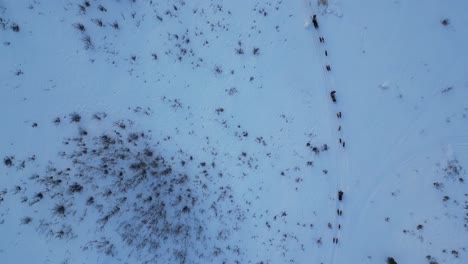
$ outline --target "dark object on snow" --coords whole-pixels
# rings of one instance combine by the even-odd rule
[[[319,39],[320,43],[324,43],[324,38],[323,37],[319,37]]]
[[[8,156],[4,158],[4,165],[8,167],[12,167],[13,165],[13,157],[8,157]]]
[[[18,24],[14,23],[9,27],[15,32],[19,32],[20,30],[20,28]]]
[[[397,262],[393,259],[395,258],[389,257],[387,259],[387,264],[397,264]]]
[[[331,69],[330,65],[326,65],[326,69],[327,71],[331,71]]]
[[[320,151],[319,150],[317,147],[313,147],[312,150],[314,153],[319,154]]]
[[[345,143],[344,140],[342,144],[343,148],[345,147]]]
[[[337,214],[341,216],[342,214],[342,210],[338,209],[337,210]]]
[[[332,101],[336,103],[336,91],[332,91],[330,94]]]
[[[325,52],[325,56],[328,56],[328,53],[326,49]]]
[[[342,116],[341,112],[338,112],[337,115],[338,118],[341,118]]]
[[[312,20],[315,30],[316,29],[320,28],[319,27],[316,16],[314,13]]]
[[[450,22],[449,19],[443,19],[441,22],[441,24],[445,26],[449,25]]]
[[[339,126],[338,129],[338,131],[341,131],[341,126]]]
[[[338,193],[338,197],[339,201],[342,201],[344,193],[342,193],[344,192],[340,190]]]

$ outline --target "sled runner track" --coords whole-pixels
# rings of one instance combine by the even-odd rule
[[[419,123],[418,122],[420,119],[422,112],[422,110],[420,110],[415,117],[411,119],[408,126],[404,126],[406,128],[399,132],[395,143],[391,144],[391,148],[387,150],[384,157],[398,157],[401,155],[395,155],[401,148],[403,144],[408,141],[411,135],[411,131],[415,131],[415,129]],[[378,168],[372,174],[380,176],[386,172],[391,171],[395,171],[395,167],[399,168],[407,163],[408,158],[402,161],[400,158],[395,158],[391,159],[389,158],[385,158],[375,167]],[[368,194],[366,201],[370,200],[374,195],[376,190],[381,186],[382,182],[375,182],[370,189],[375,191]]]
[[[324,84],[325,84],[324,90],[323,97],[326,102],[328,115],[330,119],[328,130],[329,130],[329,134],[334,136],[331,138],[336,138],[336,129],[334,126],[335,122],[332,121],[335,116],[334,112],[333,107],[330,102],[330,95],[331,89],[328,87],[331,87],[330,80],[327,75],[328,72],[325,71],[325,65],[327,65],[325,60],[323,51],[323,47],[319,46],[323,43],[319,43],[319,34],[315,33],[317,32],[311,25],[312,35],[312,40],[313,48],[316,53],[316,55],[320,60],[320,74]],[[332,208],[332,212],[334,217],[334,221],[332,223],[332,228],[336,228],[338,219],[335,211],[338,206],[338,202],[336,199],[336,191],[339,187],[339,182],[337,177],[330,176],[331,184],[329,184],[328,192],[335,201],[330,203],[330,207]],[[335,242],[334,240],[337,236],[335,229],[332,233],[332,237],[326,239]],[[332,256],[335,254],[335,243],[330,249],[332,250],[328,254]],[[331,147],[330,151],[334,151],[336,142],[329,147]],[[337,173],[330,172],[332,175]],[[335,164],[337,161],[335,155]]]
[[[348,175],[350,170],[349,166],[349,162],[345,146],[346,139],[344,137],[343,126],[340,118],[335,115],[342,112],[341,111],[338,106],[340,99],[335,102],[332,100],[330,92],[333,90],[338,92],[339,90],[336,86],[333,77],[333,68],[328,61],[328,57],[333,55],[332,54],[327,47],[327,40],[320,30],[320,24],[316,21],[312,21],[313,46],[314,49],[320,59],[321,65],[321,74],[325,85],[324,89],[327,102],[327,107],[331,120],[337,120],[329,123],[329,127],[330,133],[337,141],[331,146],[336,146],[336,150],[332,147],[330,151],[337,151],[334,156],[335,163],[337,168],[332,175],[334,174],[334,182],[331,184],[330,193],[335,200],[334,212],[333,231],[332,241],[334,244],[331,250],[329,263],[335,263],[336,248],[341,242],[340,232],[343,227],[340,220],[343,218],[343,215],[337,213],[343,211],[343,201],[340,201],[336,196],[338,190],[349,191],[344,184],[344,177]],[[311,9],[311,17],[314,14]],[[339,126],[341,129],[337,130]]]

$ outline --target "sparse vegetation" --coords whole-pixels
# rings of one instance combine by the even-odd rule
[[[208,191],[209,187],[206,183],[201,186],[193,185],[191,177],[184,173],[178,172],[175,164],[194,162],[192,155],[176,162],[175,158],[165,159],[151,141],[151,136],[146,132],[134,130],[133,120],[121,119],[115,122],[110,122],[110,130],[98,131],[85,129],[83,124],[74,127],[76,134],[63,140],[65,151],[60,151],[59,156],[63,158],[63,162],[49,162],[45,172],[35,174],[28,178],[29,185],[38,190],[33,196],[22,195],[18,201],[33,208],[43,199],[55,205],[51,208],[50,219],[40,219],[35,222],[37,231],[50,238],[61,239],[73,239],[78,235],[74,233],[74,224],[78,223],[86,218],[93,217],[98,227],[97,238],[105,233],[109,224],[118,227],[117,232],[124,243],[139,252],[146,250],[153,252],[153,256],[161,250],[161,243],[171,240],[178,244],[182,241],[192,241],[196,243],[208,243],[205,232],[207,223],[202,222],[198,214],[202,209],[216,212],[213,217],[233,217],[244,219],[241,209],[236,207],[230,186],[220,186],[219,196],[214,198],[215,203],[209,209],[199,202],[200,192]],[[117,249],[113,241],[96,239],[84,245],[82,250],[93,249],[104,254],[117,255]],[[201,161],[200,168],[205,177],[209,177],[210,171],[216,167],[215,162]],[[83,118],[75,112],[68,115],[72,123],[81,122]],[[229,232],[223,229],[215,238],[219,240],[227,240]],[[103,122],[107,114],[97,112],[92,118],[96,121]],[[13,157],[6,157],[4,163],[13,166]],[[31,223],[32,217],[20,219],[21,224]],[[128,108],[138,114],[143,108]],[[17,186],[16,193],[25,193],[21,187]],[[174,248],[178,258],[185,256]],[[216,108],[217,113],[225,112],[223,108]],[[88,210],[93,210],[93,214],[88,214]],[[220,252],[218,258],[225,254]],[[128,201],[131,196],[132,202]]]
[[[53,122],[55,125],[59,125],[61,122],[61,121],[60,117],[56,117],[53,121]]]
[[[89,35],[85,35],[82,39],[82,40],[84,44],[85,50],[88,50],[93,48],[94,46],[92,42],[91,37]]]
[[[99,4],[98,9],[102,12],[107,12],[107,10],[104,6],[100,5]]]
[[[65,205],[61,204],[57,204],[53,209],[54,213],[57,215],[61,216],[65,216]]]
[[[320,5],[324,6],[328,6],[328,0],[317,0],[318,6],[322,6]]]
[[[32,218],[30,217],[25,217],[21,219],[21,224],[26,225],[32,222]]]
[[[8,156],[4,158],[4,165],[8,167],[12,167],[13,166],[13,162],[14,158],[13,156]]]
[[[120,29],[119,23],[116,21],[111,24],[112,28],[116,29]]]
[[[100,27],[104,27],[104,24],[102,20],[100,19],[91,19],[92,22]]]
[[[77,183],[73,183],[73,184],[69,186],[69,192],[72,193],[78,193],[82,191],[83,190],[83,186],[81,186],[81,185]]]
[[[54,12],[46,12],[48,7],[36,1],[29,2],[31,19],[40,14],[58,16],[65,29],[75,37],[67,65],[91,64],[89,70],[79,71],[78,86],[97,83],[99,89],[113,89],[120,101],[84,100],[77,113],[44,113],[46,121],[32,114],[16,121],[31,137],[31,142],[44,138],[36,148],[47,147],[46,152],[31,148],[38,156],[37,161],[29,167],[29,153],[9,153],[26,149],[7,133],[3,177],[10,185],[0,187],[0,224],[11,222],[23,228],[17,234],[37,231],[45,240],[70,239],[85,229],[86,234],[69,244],[109,256],[98,256],[99,260],[144,263],[298,263],[312,252],[317,256],[352,242],[343,232],[349,234],[349,217],[362,214],[361,225],[371,221],[395,231],[391,236],[425,249],[412,256],[424,262],[422,252],[430,252],[443,261],[460,261],[467,250],[456,243],[445,244],[430,236],[440,231],[436,225],[465,221],[466,194],[454,191],[464,190],[463,160],[437,164],[437,169],[425,168],[423,158],[431,162],[439,158],[422,152],[430,149],[404,149],[417,134],[394,127],[396,132],[411,133],[400,144],[381,153],[371,148],[368,157],[387,158],[383,153],[403,156],[367,162],[362,156],[362,165],[378,167],[375,171],[359,167],[353,155],[359,152],[359,143],[354,151],[347,118],[333,121],[330,134],[319,126],[329,122],[315,122],[323,114],[316,111],[314,90],[335,89],[339,92],[344,87],[313,87],[317,82],[305,85],[293,75],[280,90],[273,86],[285,84],[269,76],[268,68],[258,63],[263,60],[301,57],[303,47],[312,48],[309,44],[292,47],[297,40],[288,29],[290,25],[300,26],[304,15],[287,8],[276,12],[284,1],[257,2],[244,5],[247,19],[239,26],[235,20],[241,8],[219,1],[195,3],[188,1],[142,1],[141,6],[137,0],[108,2],[81,0],[54,8]],[[31,100],[27,87],[41,72],[37,72],[20,57],[21,61],[9,64],[5,86],[8,95]],[[14,30],[10,18],[0,19],[0,31],[5,30],[4,50],[16,50],[22,46],[15,46],[22,37],[35,36],[48,27],[35,25],[33,20]],[[421,198],[411,203],[415,208],[400,208],[401,214],[378,206],[388,204],[382,199],[392,199],[395,206],[400,206],[413,190],[405,184],[413,173],[424,177],[415,195]],[[427,91],[446,100],[462,92],[459,82],[446,80]],[[342,5],[328,7],[328,0],[317,0],[318,5],[306,7],[321,16],[342,17]],[[64,79],[40,80],[38,91],[53,96],[62,94]],[[361,262],[395,264],[397,260],[377,252],[360,252]],[[305,209],[296,210],[274,192],[270,199],[271,190],[290,192]],[[344,136],[351,144],[351,153],[335,156],[336,138]],[[263,247],[258,253],[250,251],[244,255],[239,235],[248,234],[249,243]],[[334,41],[322,30],[316,31],[305,22],[308,28],[299,30],[315,38],[325,33],[328,44]],[[442,113],[453,120],[444,131],[461,119],[456,106]],[[421,140],[435,138],[426,136],[432,127],[420,122],[410,129],[420,129]],[[116,73],[122,82],[115,87],[103,87],[101,80],[111,78]],[[433,23],[443,31],[449,28],[449,20],[433,17]],[[341,203],[335,196],[337,187],[344,188],[350,199]],[[432,56],[415,64],[430,73]],[[429,201],[436,203],[433,209],[442,208],[442,213],[418,207]],[[154,103],[153,109],[133,105],[136,99]],[[398,75],[388,75],[396,84],[386,92],[398,93]],[[405,108],[411,109],[413,99],[423,100],[414,92],[406,101]],[[405,262],[403,252],[394,252],[389,248],[382,250]],[[317,54],[324,54],[324,48],[334,48],[320,39]],[[371,47],[356,45],[356,56],[372,56],[372,52],[360,55],[361,50]],[[74,250],[65,252],[67,264],[75,259]],[[416,165],[408,159],[407,154],[421,154]],[[16,15],[14,11],[0,8],[0,16]],[[212,95],[207,106],[199,105],[205,94]],[[361,188],[350,189],[343,185],[343,176],[346,182]],[[102,103],[107,112],[92,113]],[[112,114],[124,112],[127,107],[129,112],[113,120]],[[270,100],[271,106],[256,102],[258,98]],[[414,84],[423,77],[414,72],[404,77],[416,76]],[[361,27],[364,37],[375,32]],[[331,111],[346,111],[346,103]],[[357,201],[370,202],[368,206],[355,206]],[[436,264],[435,258],[427,257],[427,263]],[[277,57],[273,54],[276,47],[282,50]],[[257,120],[243,120],[249,116],[261,118]],[[49,29],[58,33],[58,24]],[[85,96],[94,87],[85,87]],[[60,102],[52,108],[63,109]],[[387,127],[376,126],[379,133]],[[305,108],[292,106],[289,100]],[[445,154],[451,155],[450,143]],[[387,174],[393,181],[383,181]],[[103,91],[98,96],[106,95],[110,90]],[[134,36],[130,43],[124,38]],[[355,207],[363,212],[351,212]],[[144,49],[133,49],[141,44]],[[281,98],[294,93],[292,98]],[[377,179],[369,185],[368,179]]]
[[[240,47],[235,49],[236,53],[236,54],[241,55],[242,55],[244,54],[244,50]]]
[[[222,74],[223,71],[221,66],[217,65],[216,65],[214,69],[215,73],[219,75]]]
[[[260,48],[256,47],[254,47],[252,53],[253,51],[253,55],[259,55],[260,53]]]
[[[70,114],[70,119],[72,123],[77,123],[81,121],[81,115],[75,112]]]
[[[81,32],[85,32],[86,30],[85,26],[83,24],[79,23],[75,23],[74,25],[73,23],[73,27],[79,31]]]
[[[20,28],[18,24],[14,23],[9,27],[13,30],[11,31],[18,32],[20,31]]]
[[[231,96],[237,94],[238,92],[237,88],[233,87],[230,88],[225,90],[227,91],[226,92]]]

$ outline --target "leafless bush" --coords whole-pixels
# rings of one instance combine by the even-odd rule
[[[73,23],[73,27],[79,31],[81,32],[85,32],[86,30],[85,26],[83,24],[79,23],[75,23],[74,25]]]
[[[20,30],[20,28],[18,24],[14,23],[9,27],[15,32],[19,32]]]
[[[328,5],[328,0],[317,0],[317,5],[319,6],[323,6],[327,7]]]
[[[82,40],[84,44],[85,49],[88,50],[94,48],[94,46],[92,42],[91,37],[89,35],[85,35],[82,39]]]

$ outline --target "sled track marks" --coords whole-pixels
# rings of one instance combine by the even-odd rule
[[[343,125],[340,118],[336,114],[343,111],[340,108],[340,99],[338,95],[336,103],[331,100],[331,91],[336,91],[339,95],[339,87],[336,86],[333,76],[333,68],[328,59],[333,53],[328,49],[327,40],[324,34],[320,29],[320,21],[318,21],[319,27],[315,28],[312,22],[308,27],[313,37],[312,42],[314,51],[319,59],[321,68],[320,75],[324,84],[322,96],[327,103],[328,115],[330,119],[329,126],[329,132],[332,136],[332,140],[336,140],[331,145],[330,151],[333,155],[332,160],[335,164],[335,170],[331,171],[329,177],[332,179],[329,186],[329,194],[332,199],[331,207],[334,215],[332,223],[332,238],[329,238],[333,245],[328,253],[327,262],[334,263],[338,253],[337,249],[343,241],[341,238],[341,228],[347,228],[342,225],[343,215],[338,215],[338,210],[344,211],[344,203],[349,187],[345,182],[345,177],[349,177],[350,170],[348,154],[345,147],[346,140]],[[313,11],[310,6],[310,2],[306,1],[307,11],[311,21],[313,15],[318,13]],[[337,194],[339,190],[345,190],[343,201],[339,201]]]

